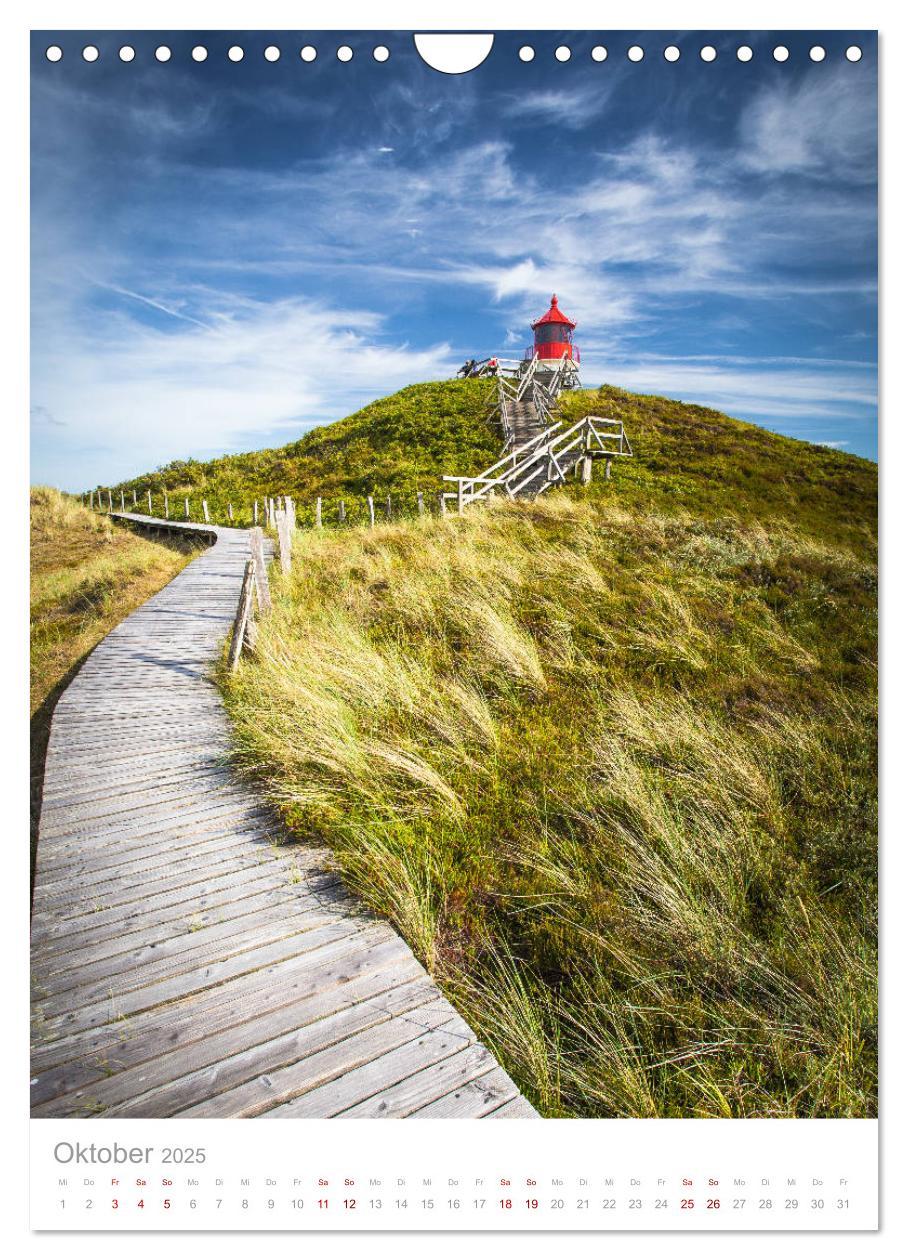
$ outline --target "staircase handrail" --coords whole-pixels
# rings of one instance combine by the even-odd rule
[[[558,460],[580,446],[591,454],[601,453],[610,457],[633,456],[622,421],[611,418],[586,416],[566,428],[562,420],[477,475],[472,477],[444,476],[442,480],[457,483],[458,491],[445,497],[456,498],[460,509],[500,488],[512,498],[535,479],[543,462],[548,460],[557,476],[547,475],[543,490],[556,481],[565,482],[566,474]],[[610,440],[617,443],[617,450],[605,444]],[[613,426],[611,430],[596,427],[601,426]]]

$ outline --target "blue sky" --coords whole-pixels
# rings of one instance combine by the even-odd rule
[[[407,34],[262,32],[68,33],[33,35],[32,176],[32,480],[74,489],[115,481],[170,461],[279,444],[406,384],[451,375],[466,356],[520,352],[553,290],[577,324],[584,384],[610,383],[714,406],[792,436],[876,457],[876,46],[868,33],[503,33],[481,67],[463,76],[444,76],[424,65]],[[643,63],[630,63],[625,50],[637,42],[647,50]],[[843,50],[856,42],[865,50],[861,62],[846,62]],[[43,57],[49,42],[65,50],[56,65]],[[314,63],[298,57],[306,42],[320,49]],[[674,65],[660,55],[667,43],[682,50]],[[137,49],[130,65],[116,57],[123,43]],[[333,54],[342,43],[355,49],[347,65]],[[711,65],[697,55],[705,43],[719,51]],[[749,64],[734,55],[742,42],[755,49]],[[527,42],[538,50],[530,64],[516,56]],[[82,61],[84,44],[100,48],[96,63]],[[391,50],[384,64],[370,56],[376,43]],[[261,55],[269,43],[283,51],[275,64]],[[210,50],[203,64],[189,57],[197,43]],[[820,64],[807,55],[815,43],[828,49]],[[552,54],[563,43],[574,55],[562,64]],[[771,57],[778,43],[791,50],[787,63]],[[246,49],[239,64],[226,58],[232,44]],[[610,52],[600,64],[589,57],[596,43]],[[153,57],[161,43],[173,49],[166,64]]]

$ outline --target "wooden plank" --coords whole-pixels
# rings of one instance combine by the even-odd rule
[[[475,1042],[438,1063],[422,1068],[389,1088],[382,1088],[363,1101],[355,1104],[338,1114],[342,1118],[383,1118],[408,1116],[421,1107],[436,1102],[452,1092],[458,1087],[462,1088],[476,1077],[489,1072],[492,1067],[497,1066],[489,1051],[479,1043]]]
[[[509,1102],[520,1097],[513,1082],[496,1063],[491,1069],[463,1082],[454,1089],[411,1111],[408,1116],[417,1119],[458,1118],[481,1118],[490,1114]],[[538,1113],[522,1098],[520,1100],[528,1110],[527,1114],[534,1116]]]
[[[366,1034],[371,1040],[368,1054],[358,1062],[351,1058],[351,1047],[356,1039],[325,1052],[324,1073],[331,1076],[330,1080],[275,1108],[269,1113],[271,1118],[308,1118],[336,1116],[384,1087],[398,1083],[419,1069],[455,1054],[468,1044],[459,1017],[452,1018],[452,1009],[442,999],[393,1020]]]
[[[179,1065],[157,1059],[153,1065],[154,1077],[164,1079],[157,1089],[146,1083],[146,1095],[110,1107],[109,1116],[171,1116],[214,1099],[219,1094],[244,1085],[264,1073],[273,1073],[361,1032],[381,1025],[431,999],[432,984],[417,965],[410,965],[409,974],[400,967],[370,975],[350,985],[339,986],[280,1011],[269,1011],[266,1015],[196,1044],[191,1055],[181,1055]],[[116,1087],[97,1092],[102,1102]],[[144,1065],[140,1073],[148,1080],[150,1070]],[[184,1075],[172,1076],[177,1065]]]
[[[334,1113],[321,1105],[321,1096],[315,1092],[341,1079],[348,1079],[356,1070],[373,1063],[390,1050],[415,1041],[450,1018],[450,1008],[440,1010],[434,1002],[365,1030],[283,1068],[254,1078],[244,1084],[177,1113],[180,1118],[255,1116],[267,1111],[272,1118],[303,1114],[316,1114],[323,1118]]]
[[[272,961],[265,968],[240,976],[197,996],[188,1002],[177,1000],[136,1014],[126,1023],[108,1023],[85,1029],[74,1030],[52,1040],[33,1045],[32,1064],[34,1074],[44,1074],[67,1064],[91,1062],[98,1055],[107,1063],[114,1053],[120,1066],[147,1060],[165,1048],[184,1046],[221,1028],[231,1027],[253,1016],[350,981],[388,964],[390,950],[395,958],[403,958],[407,951],[401,940],[375,926],[357,934],[322,944],[312,951]]]

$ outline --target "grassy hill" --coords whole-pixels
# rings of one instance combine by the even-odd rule
[[[141,511],[147,509],[147,491],[152,490],[154,511],[162,512],[164,490],[174,499],[174,512],[182,512],[182,499],[190,497],[192,518],[201,520],[201,499],[207,500],[212,520],[226,524],[228,504],[233,504],[237,523],[252,523],[252,503],[268,495],[290,495],[297,499],[300,523],[311,523],[315,497],[323,497],[326,521],[334,518],[338,501],[344,499],[348,520],[364,519],[366,496],[382,500],[392,494],[395,512],[416,512],[416,490],[424,490],[428,499],[442,489],[441,474],[479,471],[498,458],[502,438],[485,419],[490,400],[490,382],[473,380],[415,385],[375,402],[342,421],[317,428],[286,446],[203,461],[175,461],[160,469],[112,487],[115,499],[124,490],[129,507],[135,490]]]
[[[192,556],[185,543],[168,544],[146,540],[92,513],[68,496],[48,487],[33,487],[30,496],[31,645],[30,660],[31,759],[31,820],[33,849],[36,839],[47,742],[55,703],[88,653],[123,618],[169,581]]]
[[[261,627],[257,656],[224,682],[240,766],[261,783],[297,836],[330,847],[347,882],[395,924],[537,1105],[548,1115],[721,1116],[858,1116],[874,1114],[876,1093],[875,570],[876,469],[864,460],[785,439],[709,410],[605,388],[566,397],[564,413],[622,416],[636,452],[613,475],[527,503],[473,509],[466,515],[300,534],[293,575],[275,578],[275,612]],[[331,484],[345,494],[411,490],[442,471],[478,471],[496,451],[497,438],[482,428],[482,386],[470,382],[414,387],[278,451],[214,461],[197,485],[284,489],[303,500]]]

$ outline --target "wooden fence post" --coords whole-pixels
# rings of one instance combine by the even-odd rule
[[[608,458],[607,457],[606,462],[605,480],[610,480],[612,473],[612,459]]]
[[[592,479],[592,458],[588,455],[584,455],[582,461],[581,481],[583,485],[589,485]]]
[[[253,519],[253,525],[256,526],[258,525],[258,501],[257,498],[254,502]]]
[[[148,505],[148,511],[149,515],[152,515],[152,493],[149,489],[147,493]]]
[[[439,508],[441,516],[447,516],[447,506],[444,493],[439,493]]]
[[[251,556],[246,563],[244,574],[228,657],[228,667],[231,673],[236,670],[241,652],[251,610],[254,581],[254,563]]]
[[[316,528],[322,528],[322,501],[321,497],[317,497],[315,511],[315,524]]]
[[[419,515],[423,515],[425,511],[424,497],[422,491],[417,491],[417,506]]]
[[[93,490],[89,492],[89,509],[94,509],[94,492]]]
[[[463,480],[458,480],[457,497],[457,506],[459,515],[463,515],[464,509],[464,497]]]
[[[392,516],[392,499],[390,493],[386,499],[385,509],[386,515],[386,519],[391,522]]]
[[[108,489],[108,511],[111,512],[113,511],[113,505],[112,492]]]
[[[125,512],[125,495],[122,490],[120,493],[120,502],[121,512]]]
[[[375,524],[375,511],[373,497],[368,495],[368,506],[370,521],[370,528],[374,528]]]
[[[338,516],[339,523],[344,524],[346,517],[345,504],[343,500],[339,501]]]
[[[234,515],[232,503],[228,503],[228,517],[230,521],[233,521]]]
[[[132,493],[133,497],[133,507],[135,508],[137,505],[137,493],[134,489]]]
[[[202,502],[203,514],[205,523],[209,523],[210,519],[208,505],[207,500],[203,499]]]
[[[291,550],[291,542],[288,517],[285,509],[277,509],[275,514],[278,539],[279,558],[282,572],[286,574],[290,573],[292,565]]]
[[[184,515],[187,522],[190,518],[190,506],[188,498],[184,498]]]
[[[270,593],[270,589],[264,557],[263,534],[261,527],[255,526],[250,532],[250,546],[255,572],[255,583],[260,611],[270,611],[272,604]]]
[[[164,491],[164,507],[165,519],[169,519],[169,499],[168,495],[166,491]]]

